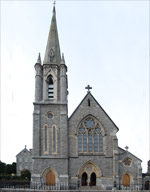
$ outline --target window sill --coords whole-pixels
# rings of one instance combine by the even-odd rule
[[[104,156],[104,152],[98,153],[93,153],[95,152],[91,153],[78,153],[79,156]]]

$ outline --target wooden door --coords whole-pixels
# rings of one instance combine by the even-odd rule
[[[49,185],[55,185],[55,176],[53,172],[51,171],[49,171],[46,176],[46,184]]]
[[[130,176],[127,174],[126,173],[123,177],[123,186],[127,186],[126,187],[130,186]]]

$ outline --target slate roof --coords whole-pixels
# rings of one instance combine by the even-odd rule
[[[114,125],[117,129],[119,132],[119,129],[113,121],[105,111],[97,101],[91,93],[90,90],[85,96],[77,107],[74,111],[69,118],[69,121],[78,109],[79,107],[88,95],[90,95],[100,108],[109,119]]]

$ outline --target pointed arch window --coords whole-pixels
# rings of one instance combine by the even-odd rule
[[[96,186],[96,174],[94,172],[91,174],[90,181],[90,185],[92,186]]]
[[[49,75],[47,79],[48,93],[48,99],[53,99],[54,97],[54,86],[53,79],[52,75]]]
[[[57,147],[56,149],[57,136],[57,133],[56,126],[53,126],[52,130],[53,128],[53,132],[52,143],[53,153],[54,153],[58,152],[56,151]]]
[[[49,153],[48,152],[48,139],[49,141],[48,134],[48,129],[47,125],[45,125],[43,131],[43,149],[45,154]]]
[[[81,182],[82,186],[87,186],[88,182],[87,181],[88,177],[87,173],[84,172],[82,175]]]
[[[78,134],[78,152],[81,153],[98,153],[103,152],[103,137],[101,128],[99,123],[96,119],[91,116],[85,118],[81,123],[79,127]]]
[[[47,151],[47,127],[45,127],[45,151]]]

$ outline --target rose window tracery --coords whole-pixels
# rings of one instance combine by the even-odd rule
[[[85,118],[81,123],[79,127],[78,134],[78,149],[79,153],[98,153],[103,152],[103,139],[102,130],[98,121],[94,118],[90,116],[86,118]]]
[[[127,159],[126,157],[123,161],[124,166],[131,166],[132,162],[132,160],[131,159],[127,157]]]

